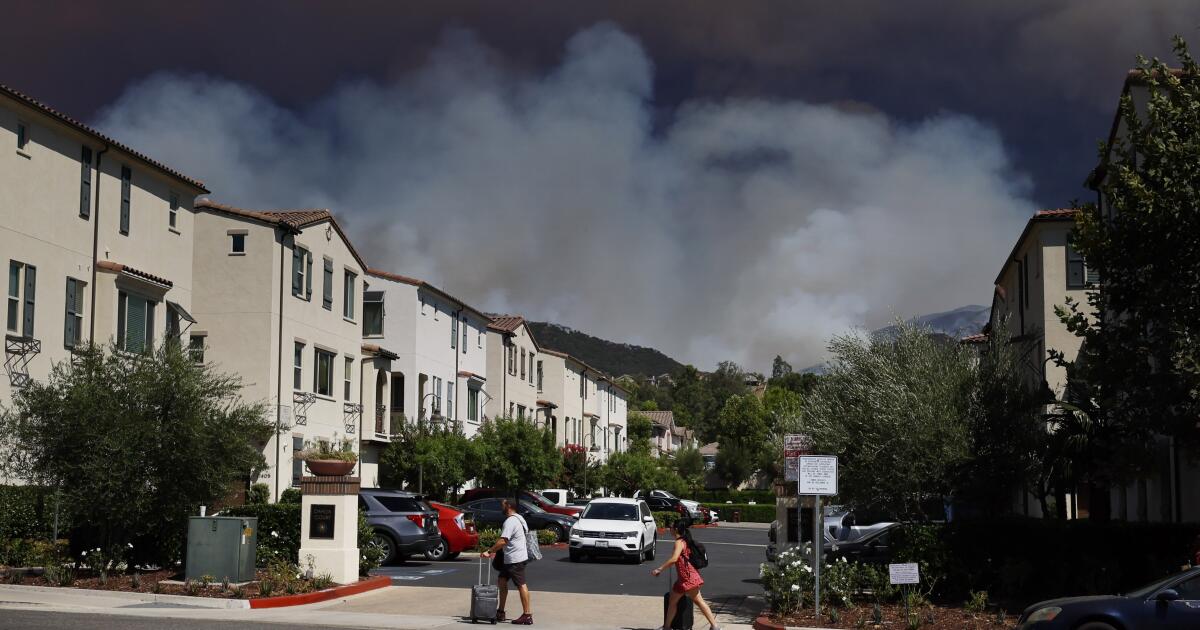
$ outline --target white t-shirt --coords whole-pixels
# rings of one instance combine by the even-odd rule
[[[507,543],[504,547],[504,564],[510,564],[528,561],[528,552],[526,534],[528,530],[527,525],[522,517],[514,514],[506,519],[503,525],[500,537],[506,539]]]

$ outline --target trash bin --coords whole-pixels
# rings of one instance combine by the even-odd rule
[[[257,519],[252,517],[204,517],[194,516],[189,519],[185,573],[186,579],[199,580],[208,575],[218,582],[227,578],[232,582],[246,582],[255,579],[257,532]]]
[[[734,510],[732,514],[732,523],[741,523],[741,510]]]

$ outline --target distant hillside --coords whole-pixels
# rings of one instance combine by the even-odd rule
[[[528,322],[539,345],[572,355],[594,367],[614,376],[629,374],[650,376],[668,373],[673,374],[683,365],[656,349],[604,340],[561,325],[543,322]]]

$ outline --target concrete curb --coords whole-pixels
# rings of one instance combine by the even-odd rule
[[[55,587],[12,585],[0,585],[0,591],[17,592],[33,592],[88,597],[102,597],[127,600],[132,602],[147,603],[165,603],[186,605],[194,607],[218,609],[251,609],[250,600],[197,597],[178,595],[143,593],[89,589],[80,589],[68,587]]]
[[[392,577],[386,576],[376,576],[361,580],[354,584],[340,586],[315,592],[249,600],[236,600],[249,603],[246,607],[256,609],[275,608],[310,604],[353,595],[390,586]]]
[[[752,626],[754,630],[828,630],[826,629],[796,626],[786,626],[772,622],[767,614],[763,614],[756,618]]]

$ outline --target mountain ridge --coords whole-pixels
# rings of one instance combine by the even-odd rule
[[[550,322],[539,322],[529,321],[529,325],[539,345],[574,356],[588,364],[613,376],[633,375],[652,376],[663,374],[673,374],[684,365],[657,349],[603,339],[563,325]]]

